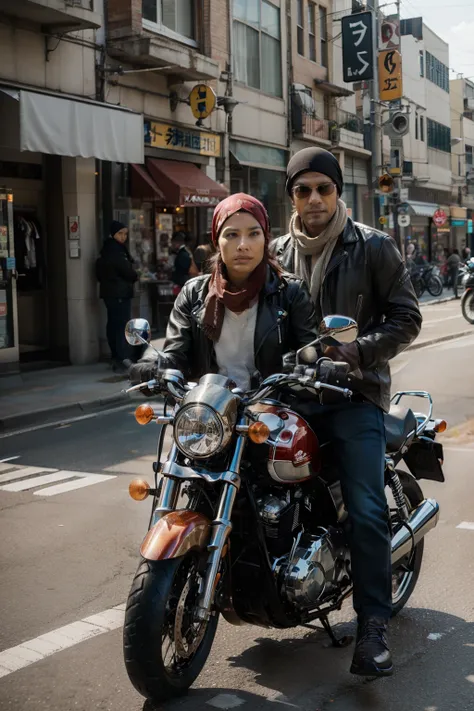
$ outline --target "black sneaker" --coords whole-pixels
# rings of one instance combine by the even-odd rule
[[[387,622],[384,618],[369,617],[359,622],[356,642],[356,646],[350,672],[357,675],[377,677],[389,676],[393,674],[393,665],[388,642],[387,631]]]

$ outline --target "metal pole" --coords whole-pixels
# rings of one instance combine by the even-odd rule
[[[371,140],[371,190],[373,197],[374,219],[375,225],[378,226],[380,215],[380,205],[378,193],[376,191],[378,187],[378,179],[381,173],[382,160],[381,135],[381,113],[379,101],[378,56],[379,45],[378,0],[368,0],[367,7],[372,11],[373,19],[373,53],[375,65],[374,70],[374,77],[370,84],[369,90],[370,100],[370,118]]]

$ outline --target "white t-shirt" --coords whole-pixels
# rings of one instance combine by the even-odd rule
[[[249,389],[251,377],[255,371],[254,344],[254,338],[258,306],[258,301],[246,311],[238,314],[226,309],[222,328],[219,340],[215,344],[215,352],[219,373],[232,379],[244,391]]]

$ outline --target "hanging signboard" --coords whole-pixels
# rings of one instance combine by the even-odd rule
[[[216,105],[216,95],[212,88],[203,84],[199,84],[193,88],[189,96],[189,102],[191,110],[195,118],[200,119],[206,119],[212,112]]]
[[[373,31],[373,17],[371,12],[364,12],[345,16],[342,20],[343,69],[343,80],[348,83],[362,81],[373,80],[374,72]]]
[[[398,49],[400,46],[400,20],[398,15],[392,15],[383,19],[380,26],[380,41],[379,48],[380,50],[393,49]]]
[[[379,97],[381,101],[393,101],[401,99],[403,94],[402,77],[402,65],[401,54],[396,50],[385,50],[379,53],[378,60],[379,86]]]

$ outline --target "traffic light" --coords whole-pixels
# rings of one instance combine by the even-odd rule
[[[385,173],[380,177],[378,181],[379,189],[382,193],[391,193],[394,188],[394,180],[389,174]]]

